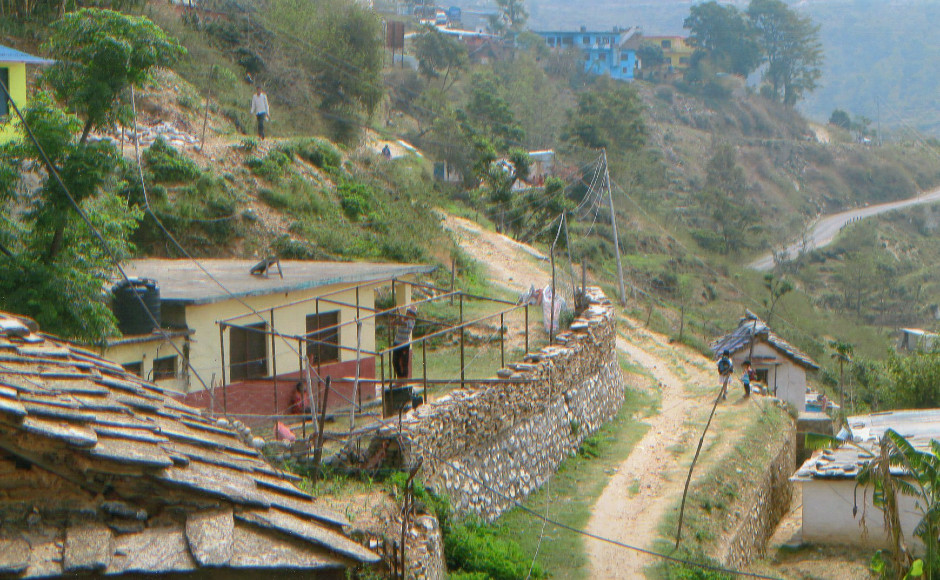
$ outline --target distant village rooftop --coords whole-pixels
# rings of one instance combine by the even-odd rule
[[[257,264],[257,260],[211,259],[201,259],[198,264],[191,260],[159,259],[131,260],[125,268],[129,276],[155,279],[160,287],[161,300],[165,303],[172,303],[192,305],[212,303],[237,297],[257,296],[316,288],[336,284],[352,284],[369,282],[432,272],[436,266],[386,263],[286,261],[280,261],[281,278],[276,265],[271,267],[266,276],[250,274],[250,269]]]

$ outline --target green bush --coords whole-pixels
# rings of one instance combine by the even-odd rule
[[[328,169],[339,168],[342,162],[342,156],[337,148],[327,141],[319,139],[309,139],[298,144],[297,149],[297,155],[304,160],[321,169]]]
[[[463,522],[451,526],[444,538],[445,552],[448,568],[466,573],[483,573],[493,580],[520,580],[527,577],[532,561],[530,557],[526,556],[516,542],[500,539],[490,530],[474,522]],[[545,572],[536,564],[532,569],[531,578],[545,578]]]
[[[276,182],[285,176],[288,172],[291,161],[291,158],[283,152],[278,150],[272,150],[262,158],[256,157],[249,158],[245,163],[255,175],[269,181]]]
[[[317,190],[312,183],[296,175],[286,187],[281,187],[274,189],[261,189],[258,193],[258,197],[271,207],[296,213],[313,214],[321,214],[329,212],[329,205],[322,197],[322,193]]]
[[[359,182],[345,181],[339,186],[338,190],[341,206],[345,214],[351,219],[356,220],[370,212],[373,208],[375,200],[373,190],[368,186]]]
[[[201,170],[193,161],[182,155],[174,148],[166,143],[166,141],[161,137],[156,139],[150,147],[144,151],[143,158],[152,176],[153,180],[157,182],[171,183],[195,180],[201,175]]]

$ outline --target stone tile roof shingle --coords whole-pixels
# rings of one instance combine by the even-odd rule
[[[232,572],[259,568],[325,571],[378,563],[379,557],[345,536],[342,529],[349,523],[295,486],[298,477],[275,469],[225,421],[214,421],[171,397],[169,393],[80,348],[28,327],[30,322],[0,312],[0,489],[0,573],[26,578],[90,571],[104,574],[190,572],[202,567],[227,568]]]
[[[709,346],[717,358],[725,349],[733,353],[748,346],[753,337],[759,340],[763,340],[788,357],[797,364],[811,370],[818,370],[819,366],[811,357],[786,341],[771,330],[766,323],[749,310],[746,310],[745,316],[740,319],[738,328],[716,340]]]

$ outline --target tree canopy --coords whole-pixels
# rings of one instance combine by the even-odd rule
[[[821,67],[823,60],[822,46],[819,37],[819,28],[810,17],[801,15],[787,6],[782,0],[751,0],[747,12],[757,32],[767,62],[763,77],[770,86],[773,96],[787,105],[791,106],[817,87],[817,82],[821,76]]]
[[[47,330],[66,336],[92,341],[117,333],[104,289],[112,278],[114,266],[108,254],[72,207],[63,190],[55,179],[47,176],[36,195],[25,194],[17,185],[20,179],[18,168],[25,162],[39,163],[39,150],[29,141],[22,139],[6,144],[0,152],[0,223],[1,267],[8,275],[0,277],[0,309],[32,316]],[[26,120],[72,195],[119,259],[127,257],[132,249],[129,239],[141,215],[139,210],[128,205],[126,200],[112,193],[122,158],[109,142],[82,144],[75,137],[81,124],[79,120],[55,107],[50,100],[39,94],[25,112]],[[27,204],[32,208],[25,214],[21,208]]]
[[[607,148],[621,153],[639,150],[646,142],[646,128],[642,118],[642,102],[636,92],[635,88],[628,84],[610,80],[606,78],[600,78],[593,89],[579,93],[577,106],[574,111],[569,111],[567,124],[564,131],[563,137],[571,143],[594,149]]]
[[[700,51],[698,63],[706,53],[715,68],[720,71],[746,76],[756,70],[761,62],[761,48],[756,35],[756,31],[746,16],[734,6],[723,6],[712,0],[691,7],[689,16],[685,20],[683,26],[690,31],[688,42]]]
[[[124,90],[131,86],[137,86],[149,79],[154,68],[169,66],[186,53],[185,49],[147,18],[131,16],[110,10],[87,8],[66,15],[52,26],[52,32],[44,47],[56,60],[43,77],[53,90],[56,98],[84,120],[80,142],[84,143],[92,129],[106,126],[121,117],[127,117],[127,110],[121,106]]]
[[[441,78],[441,87],[443,91],[447,91],[459,77],[459,73],[467,63],[467,50],[464,44],[452,37],[444,34],[434,27],[430,27],[414,39],[415,52],[419,65],[419,72],[429,80]]]
[[[522,31],[528,19],[529,14],[526,9],[524,0],[495,0],[499,13],[490,17],[490,25],[493,31],[498,34],[517,33]]]

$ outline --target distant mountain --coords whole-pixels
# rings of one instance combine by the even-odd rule
[[[940,20],[940,3],[935,0],[798,0],[789,3],[810,15],[820,25],[826,56],[822,86],[799,106],[813,120],[826,121],[834,108],[844,109],[854,116],[863,114],[877,124],[879,118],[885,130],[911,127],[940,138],[940,111],[937,106],[937,96],[940,92],[940,45],[936,35],[936,25]],[[640,26],[646,34],[683,34],[682,23],[694,2],[685,0],[528,0],[531,29],[575,29],[581,26],[604,29],[616,26]],[[747,1],[725,2],[745,9]]]

